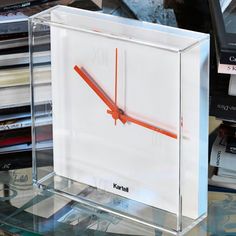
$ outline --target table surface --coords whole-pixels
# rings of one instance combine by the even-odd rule
[[[22,169],[5,172],[0,172],[0,236],[11,235],[21,235],[25,236],[30,235],[64,235],[79,235],[100,236],[140,235],[147,236],[151,235],[160,236],[165,236],[169,234],[159,232],[139,224],[135,224],[108,214],[104,212],[99,212],[94,209],[89,209],[67,199],[37,188],[32,186],[31,169]],[[208,217],[202,222],[188,233],[187,236],[223,236],[236,235],[236,194],[231,193],[213,192],[209,192],[209,204]]]

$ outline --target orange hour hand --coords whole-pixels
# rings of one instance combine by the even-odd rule
[[[117,106],[109,97],[104,91],[88,74],[85,70],[84,68],[80,68],[76,65],[75,67],[74,65],[74,69],[81,77],[87,84],[97,95],[109,108],[112,112],[113,115],[112,116],[115,120],[120,119],[124,124],[124,121],[123,120],[119,118],[119,109]]]
[[[74,65],[74,69],[81,77],[87,84],[98,96],[109,108],[113,111],[117,109],[114,103],[113,102],[106,94],[102,89],[88,74],[84,69],[85,68],[80,68],[76,65],[75,67]]]

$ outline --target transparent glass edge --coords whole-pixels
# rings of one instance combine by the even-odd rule
[[[32,175],[33,183],[37,182],[37,166],[36,147],[36,139],[35,134],[36,136],[35,129],[35,117],[34,98],[34,90],[33,71],[33,46],[34,48],[33,41],[33,31],[34,23],[30,18],[29,20],[28,28],[29,32],[29,53],[30,71],[30,89],[31,107],[31,120],[32,124],[31,128],[32,142]]]
[[[180,91],[179,98],[179,161],[179,170],[178,175],[179,173],[178,180],[178,209],[177,218],[176,227],[178,231],[182,231],[183,229],[183,222],[182,201],[182,188],[181,184],[182,180],[182,173],[181,175],[182,167],[182,130],[182,121],[183,117],[182,108],[183,104],[182,106],[182,69],[181,58],[182,54],[180,51],[178,56],[179,64],[179,87]]]
[[[154,23],[141,20],[129,19],[129,21],[138,22],[145,26],[150,26],[154,27],[158,26],[162,31],[166,33],[168,32],[171,34],[175,34],[175,32],[180,31],[183,33],[182,37],[185,38],[191,38],[193,37],[192,34],[196,34],[194,35],[198,36],[198,41],[199,41],[205,38],[207,34],[205,33],[195,31],[179,28],[169,26],[165,25],[159,24]],[[33,19],[34,17],[35,19],[37,18],[43,21],[49,21],[45,19],[51,12],[57,8],[64,10],[70,8],[74,10],[76,10],[74,8],[62,5],[58,5],[56,6],[51,8],[47,10],[41,12],[30,17]],[[107,19],[112,18],[122,19],[120,17],[112,15],[106,14],[105,15]],[[93,12],[94,14],[99,15],[103,14],[105,13],[97,12]],[[80,11],[91,12],[91,11],[83,9],[80,9]]]
[[[200,41],[192,45],[179,53],[180,57],[180,108],[180,146],[183,151],[184,128],[182,124],[185,115],[184,114],[183,102],[186,98],[184,94],[184,91],[182,77],[182,65],[181,60],[185,54],[189,52],[191,50],[195,50],[193,49],[201,46],[199,45],[202,45],[210,41],[210,35],[206,33],[206,37],[204,38]],[[180,215],[182,219],[180,220],[178,225],[182,229],[180,230],[181,234],[179,235],[183,235],[185,234],[202,221],[206,218],[208,214],[207,209],[202,215],[195,219],[191,219],[194,221],[192,223],[188,225],[184,225],[184,221],[183,219],[184,217],[183,212],[182,193],[181,184],[183,177],[181,174],[182,173],[183,175],[183,171],[181,171],[182,164],[181,155],[180,156],[180,197],[181,201],[180,205],[180,209],[179,209],[181,213]],[[209,76],[209,60],[210,60],[208,55],[208,64],[207,73]],[[202,87],[202,82],[200,78],[200,84]],[[208,90],[209,88],[209,79],[208,81]],[[209,97],[209,90],[208,92],[208,99]],[[209,107],[209,100],[208,102],[208,109]],[[207,118],[207,123],[209,122]],[[201,74],[200,72],[200,76],[201,78]]]
[[[140,44],[159,49],[177,53],[182,52],[186,52],[184,51],[189,50],[199,44],[203,41],[208,40],[210,36],[209,34],[204,34],[204,38],[203,36],[200,40],[197,40],[191,44],[184,48],[180,48],[178,49],[170,47],[168,48],[164,46],[159,45],[152,43],[147,42],[140,40],[136,40],[131,38],[114,35],[111,35],[107,33],[105,33],[94,31],[87,29],[76,27],[65,25],[63,23],[59,22],[54,22],[50,20],[43,18],[47,16],[37,16],[39,17],[35,17],[31,18],[32,21],[38,24],[46,25],[51,27],[52,26],[56,27],[61,28],[67,29],[75,31],[88,33],[91,34],[98,35],[109,38],[119,39],[123,41],[134,42],[132,43]]]
[[[64,25],[61,23],[54,22],[45,20],[45,19],[36,18],[35,20],[34,18],[34,22],[38,24],[56,27],[70,30],[87,33],[95,35],[99,35],[108,38],[118,39],[122,41],[126,41],[141,45],[145,45],[151,47],[160,49],[166,51],[174,52],[175,53],[179,53],[182,49],[175,50],[177,49],[173,48],[167,48],[163,46],[157,45],[153,43],[146,42],[141,40],[137,40],[120,36],[112,35],[108,34],[85,29],[77,27],[68,26]]]

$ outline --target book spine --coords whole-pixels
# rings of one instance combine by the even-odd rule
[[[220,53],[220,64],[235,65],[236,65],[236,53],[231,51],[232,50],[221,50]]]
[[[26,168],[32,167],[32,151],[30,148],[30,150],[19,152],[8,153],[4,154],[0,154],[0,171],[5,171],[17,169]],[[39,167],[48,166],[52,166],[53,162],[52,158],[52,154],[53,150],[51,149],[47,149],[49,150],[44,150],[39,152],[37,157],[38,165]]]
[[[228,94],[231,96],[236,96],[236,75],[232,76],[231,76],[229,84]]]
[[[19,113],[26,113],[30,114],[30,106],[22,106],[18,107],[12,107],[8,108],[0,109],[0,115],[1,113],[0,118],[5,118],[5,116],[13,115]]]
[[[210,160],[210,164],[211,166],[220,167],[231,170],[236,170],[236,155],[231,153],[228,153],[224,150],[226,150],[226,139],[224,138],[217,137],[213,145],[211,152]]]
[[[231,96],[223,95],[221,96],[211,96],[210,107],[210,115],[213,116],[214,116],[222,120],[235,121],[236,121],[236,96]]]
[[[27,143],[31,143],[32,138],[31,137],[31,127],[26,127],[24,128],[11,130],[7,130],[1,131],[0,142],[0,147],[5,147],[10,146]],[[50,125],[44,125],[46,126],[41,126],[37,128],[37,130],[36,141],[39,142],[43,141],[52,140],[52,126]]]
[[[217,174],[218,176],[229,177],[236,178],[236,171],[226,169],[219,167],[218,170]]]
[[[30,120],[27,122],[18,123],[6,124],[0,124],[0,131],[10,130],[14,129],[18,129],[22,128],[29,127],[31,126],[31,122]]]
[[[219,130],[218,133],[220,137],[225,137],[229,136],[232,137],[236,137],[236,127],[232,127],[224,124],[222,124],[219,126]]]
[[[231,74],[231,75],[234,74],[235,76],[236,72],[236,65],[224,64],[220,64],[219,62],[218,67],[218,73]],[[230,93],[229,95],[231,95]]]
[[[213,175],[211,179],[214,181],[219,182],[230,184],[236,184],[236,179],[231,177],[226,177],[215,175]]]
[[[226,151],[227,153],[236,154],[236,147],[233,147],[229,145],[226,146]]]
[[[30,150],[28,151],[27,151],[16,153],[0,154],[0,171],[6,171],[16,169],[24,168],[28,168],[32,166],[32,151]]]
[[[0,8],[1,13],[2,12],[7,11],[12,11],[24,8],[29,7],[40,5],[48,2],[54,1],[56,0],[38,0],[34,1],[30,0],[32,1],[27,1],[15,4],[10,4],[6,6]]]
[[[25,20],[20,22],[8,23],[1,23],[0,32],[0,39],[2,40],[12,38],[13,36],[18,37],[28,36],[28,22],[26,18],[25,19]]]
[[[226,152],[234,154],[236,154],[236,138],[234,137],[228,137],[226,147]]]

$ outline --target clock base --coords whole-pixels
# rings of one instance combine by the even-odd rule
[[[53,172],[51,172],[34,185],[38,187],[38,188],[43,189],[60,196],[68,198],[77,203],[82,204],[85,209],[92,214],[113,219],[113,223],[117,223],[121,221],[127,222],[129,224],[142,224],[145,230],[152,231],[158,231],[172,235],[183,235],[189,231],[206,218],[208,214],[204,214],[197,219],[192,219],[188,217],[182,217],[182,222],[183,228],[177,228],[179,218],[177,215],[161,209],[157,208],[123,197],[119,195],[102,190],[67,178],[60,176]],[[39,174],[45,175],[45,167],[37,170]]]

